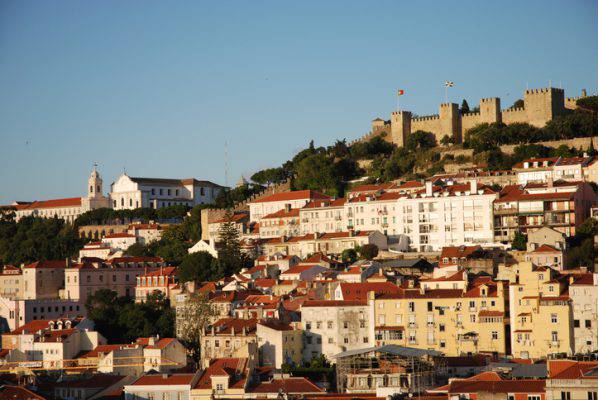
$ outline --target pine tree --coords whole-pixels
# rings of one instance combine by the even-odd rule
[[[240,239],[240,235],[233,221],[233,214],[229,208],[224,217],[225,222],[222,225],[219,231],[220,242],[220,246],[218,254],[218,259],[221,271],[225,276],[229,276],[238,272],[243,267],[244,261],[244,257],[241,252]]]
[[[470,109],[468,104],[466,100],[464,98],[461,105],[461,114],[465,114],[470,112]]]

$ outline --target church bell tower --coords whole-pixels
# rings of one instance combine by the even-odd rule
[[[94,163],[94,167],[88,180],[88,198],[99,198],[103,197],[102,190],[103,181],[99,174],[97,170],[97,165]]]

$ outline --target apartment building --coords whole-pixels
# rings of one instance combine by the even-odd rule
[[[478,277],[468,280],[467,275],[462,273],[462,279],[444,282],[444,287],[436,288],[436,282],[428,282],[417,287],[402,289],[399,293],[376,295],[370,292],[370,304],[374,310],[375,326],[375,337],[377,345],[391,344],[439,351],[448,356],[454,356],[483,353],[497,355],[505,355],[507,351],[506,320],[507,314],[504,284],[500,281],[495,282],[489,277]]]
[[[58,291],[64,286],[65,280],[65,269],[71,260],[46,260],[34,262],[23,267],[23,286],[22,299],[32,299],[37,300],[57,298]]]
[[[345,204],[345,212],[347,224],[347,229],[363,230],[370,231],[378,231],[382,232],[386,235],[394,237],[404,232],[399,232],[399,222],[397,218],[397,209],[399,205],[398,200],[406,195],[396,192],[378,192],[353,195]]]
[[[80,263],[73,264],[66,268],[64,285],[64,289],[60,291],[60,298],[65,299],[79,301],[85,303],[88,297],[101,289],[109,289],[117,292],[118,296],[127,296],[134,297],[137,282],[136,277],[158,270],[164,266],[164,262],[161,258],[153,257],[123,257],[112,259],[106,262],[96,261],[84,261]],[[58,290],[54,294],[55,297]]]
[[[494,203],[494,230],[495,240],[506,243],[511,241],[517,231],[528,234],[541,228],[547,226],[568,236],[575,236],[576,228],[589,217],[591,206],[598,202],[598,197],[589,184],[582,182],[549,181],[545,183],[530,183],[524,186],[509,186],[504,188],[498,199]]]
[[[263,217],[281,210],[289,209],[298,209],[302,208],[311,201],[316,200],[330,200],[330,197],[318,192],[310,190],[303,190],[299,191],[293,191],[278,193],[263,197],[259,199],[249,203],[250,215],[251,222],[261,222]]]
[[[260,222],[259,229],[259,238],[268,238],[284,236],[288,237],[301,235],[300,218],[300,209],[292,209],[290,204],[286,204],[284,209],[279,210],[273,213],[263,216]]]
[[[323,200],[313,200],[306,204],[303,208],[299,209],[300,227],[301,235],[312,234],[318,232],[324,233],[335,232],[341,232],[345,230],[347,226],[346,218],[346,214],[344,206],[347,200],[344,197],[339,199]]]
[[[23,280],[23,273],[20,268],[9,265],[4,265],[0,274],[0,297],[2,297],[10,299],[14,299],[22,295],[24,283]]]
[[[540,266],[549,267],[559,271],[563,269],[563,252],[549,245],[543,245],[539,247],[526,254],[526,261],[530,261],[533,265]]]
[[[343,232],[306,234],[307,235],[288,238],[284,237],[274,238],[270,239],[263,243],[263,253],[268,256],[271,256],[278,253],[286,255],[295,255],[301,258],[305,258],[310,255],[316,253],[321,253],[325,255],[340,255],[345,249],[353,249],[357,246],[362,246],[366,244],[373,244],[382,250],[386,250],[388,246],[387,238],[381,232],[375,231],[355,231],[352,230]]]
[[[596,377],[596,372],[598,368],[598,362],[594,361],[554,360],[547,360],[548,374],[545,388],[546,400],[594,400],[598,399],[598,380]]]
[[[527,159],[514,165],[512,169],[517,174],[517,183],[524,185],[528,183],[542,183],[550,180],[581,181],[583,180],[596,182],[594,172],[597,166],[598,157],[588,156],[586,155],[582,157],[560,157],[538,158]]]
[[[203,343],[201,353],[204,366],[207,360],[218,358],[258,358],[258,348],[256,331],[258,319],[221,318],[206,329],[202,339]]]
[[[323,353],[329,360],[334,361],[333,356],[344,351],[358,349],[372,346],[373,323],[371,309],[366,300],[349,300],[345,301],[333,300],[306,300],[301,307],[301,326],[304,332],[303,360],[307,362]]]
[[[511,337],[511,352],[514,357],[537,359],[556,354],[572,354],[574,350],[574,338],[572,302],[568,292],[568,281],[558,276],[554,270],[544,267],[536,267],[530,262],[521,262],[514,266],[518,281],[509,284],[509,297]]]
[[[175,267],[169,266],[171,267],[161,267],[151,272],[140,275],[136,277],[135,298],[135,302],[142,302],[146,300],[148,296],[158,293],[164,294],[165,298],[170,298],[171,290],[178,285],[178,269]]]
[[[493,230],[492,209],[494,200],[498,197],[497,193],[485,186],[478,186],[477,181],[473,180],[468,184],[456,184],[444,186],[433,186],[431,182],[426,182],[425,189],[408,195],[399,199],[397,209],[398,233],[407,235],[411,239],[410,248],[417,251],[439,251],[445,246],[489,243],[493,242]]]
[[[157,374],[148,374],[140,377],[129,385],[125,385],[123,389],[125,400],[156,399],[166,399],[189,400],[191,397],[191,389],[197,384],[201,371],[193,373]]]
[[[220,239],[220,231],[224,223],[233,223],[238,232],[240,236],[244,236],[251,235],[250,228],[250,218],[248,212],[239,212],[227,217],[219,218],[213,221],[208,224],[208,240],[211,242],[218,242]]]
[[[578,275],[569,275],[569,295],[572,301],[573,307],[573,325],[574,349],[576,353],[588,353],[598,351],[598,273],[586,273]]]
[[[258,343],[260,365],[265,366],[272,366],[277,369],[281,368],[283,364],[287,364],[299,366],[302,360],[303,340],[303,334],[301,329],[296,329],[290,324],[282,322],[276,319],[266,319],[260,321],[257,325],[256,332]]]

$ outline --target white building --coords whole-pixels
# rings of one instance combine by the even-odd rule
[[[598,273],[591,274],[587,273],[577,277],[571,275],[570,280],[569,295],[573,303],[573,324],[574,348],[576,353],[588,353],[598,350]]]
[[[345,212],[348,229],[362,230],[366,230],[370,231],[375,230],[382,232],[388,236],[397,236],[404,233],[399,230],[398,212],[399,200],[407,196],[397,192],[387,192],[383,193],[362,194],[352,197],[349,201],[345,203]]]
[[[250,213],[250,222],[260,222],[263,217],[281,210],[286,210],[302,208],[308,203],[313,200],[329,200],[329,197],[321,193],[310,190],[303,190],[299,191],[292,191],[273,194],[259,199],[249,203]]]
[[[134,234],[124,233],[116,233],[107,235],[102,238],[101,242],[111,247],[111,249],[116,250],[126,251],[129,247],[137,242],[137,238]]]
[[[337,232],[342,232],[347,228],[346,214],[344,206],[346,202],[345,198],[332,200],[315,200],[311,201],[299,210],[300,226],[301,235],[312,234],[318,232],[322,233]]]
[[[88,193],[86,197],[79,197],[37,201],[15,205],[15,218],[18,220],[26,216],[32,216],[46,218],[52,218],[56,217],[71,223],[80,215],[88,211],[100,208],[110,207],[110,203],[107,197],[103,195],[102,190],[103,182],[98,171],[94,168],[88,180]]]
[[[110,199],[112,203],[112,208],[119,209],[152,208],[156,209],[176,205],[187,205],[192,207],[199,204],[209,204],[213,202],[224,187],[209,181],[201,181],[194,179],[171,179],[130,177],[125,173],[118,178],[111,186]]]
[[[373,342],[373,311],[366,300],[352,300],[348,301],[328,300],[307,300],[301,307],[301,324],[304,331],[305,338],[303,354],[303,360],[308,361],[323,354],[334,363],[334,356],[342,351],[371,347]]]

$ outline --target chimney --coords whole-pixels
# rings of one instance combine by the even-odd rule
[[[549,176],[548,174],[547,181],[547,188],[553,188],[554,184],[552,174],[550,174]]]
[[[477,180],[476,179],[472,179],[470,182],[470,190],[471,194],[477,194],[478,188]]]
[[[425,184],[425,192],[426,196],[432,196],[433,190],[433,182],[429,181],[426,181]]]
[[[156,342],[155,337],[151,336],[148,339],[148,345],[150,346],[154,346]]]
[[[291,204],[285,204],[285,210],[286,212],[290,212],[291,210]]]

